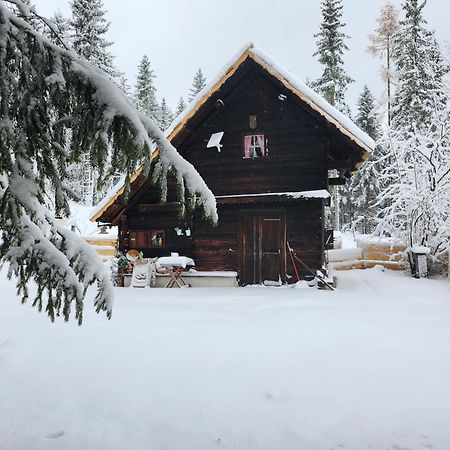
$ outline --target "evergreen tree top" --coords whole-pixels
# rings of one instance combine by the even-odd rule
[[[177,116],[181,114],[185,109],[187,105],[186,104],[183,97],[181,95],[178,101],[175,113],[175,116]]]
[[[159,114],[159,123],[161,130],[166,131],[164,130],[168,129],[171,124],[173,120],[173,114],[165,99],[166,98],[162,98]]]
[[[345,41],[348,37],[341,29],[345,27],[345,23],[341,21],[343,12],[342,0],[323,0],[321,5],[322,19],[319,33],[315,34],[317,41],[317,49],[313,56],[318,56],[319,61],[323,67],[323,72],[321,77],[315,82],[311,84],[329,103],[348,115],[351,112],[345,102],[345,94],[348,84],[353,81],[346,73],[344,69],[343,54],[348,48]]]
[[[365,85],[362,92],[359,97],[357,107],[356,124],[372,138],[375,140],[377,140],[379,136],[379,124],[375,112],[375,98],[367,85]]]
[[[154,85],[154,80],[156,77],[153,70],[151,68],[150,60],[148,56],[144,54],[139,64],[134,96],[135,103],[138,109],[150,117],[156,119],[158,114],[158,103],[156,97],[156,89]]]
[[[70,3],[72,10],[72,19],[70,23],[74,34],[73,39],[73,44],[74,48],[80,56],[91,62],[114,77],[118,74],[114,66],[114,59],[108,48],[113,44],[107,40],[105,36],[109,29],[110,23],[105,17],[106,12],[102,0],[74,0]]]
[[[398,82],[393,104],[393,123],[396,128],[411,129],[428,125],[431,117],[431,112],[437,108],[446,108],[447,96],[443,78],[449,73],[449,66],[444,60],[433,31],[428,30],[425,26],[427,22],[423,16],[423,10],[426,4],[426,0],[405,0],[403,7],[405,14],[404,19],[400,21],[400,28],[397,39],[402,43],[394,48]]]
[[[204,76],[201,68],[199,68],[196,73],[194,77],[192,86],[190,90],[189,99],[189,101],[192,101],[195,96],[206,86],[206,77]]]

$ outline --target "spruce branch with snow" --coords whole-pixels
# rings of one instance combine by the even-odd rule
[[[39,15],[20,0],[2,0],[0,4],[0,226],[1,230],[0,263],[9,265],[9,276],[16,276],[18,290],[24,302],[29,297],[29,280],[35,280],[38,287],[33,304],[46,309],[51,319],[60,314],[68,321],[73,308],[77,320],[81,324],[84,294],[90,285],[97,284],[96,309],[111,314],[112,300],[111,284],[94,251],[78,237],[59,225],[54,214],[68,214],[67,165],[80,161],[82,154],[88,154],[91,160],[99,169],[99,176],[104,177],[112,168],[125,174],[127,188],[138,161],[144,162],[144,174],[149,172],[151,155],[157,146],[159,154],[154,175],[164,184],[169,171],[175,172],[181,187],[180,194],[187,192],[213,221],[217,220],[214,196],[191,164],[181,157],[152,120],[136,110],[133,104],[107,74],[78,55],[51,21]],[[41,29],[50,30],[54,35],[53,41],[45,36]]]

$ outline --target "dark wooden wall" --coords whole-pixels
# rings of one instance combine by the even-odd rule
[[[327,170],[328,132],[326,127],[309,114],[296,97],[281,86],[274,82],[255,64],[246,68],[248,72],[237,85],[227,93],[227,85],[215,96],[223,101],[224,106],[205,115],[204,120],[198,126],[178,147],[181,154],[193,164],[216,195],[295,191],[327,188]],[[263,133],[268,141],[269,156],[262,158],[244,159],[243,135]],[[214,148],[207,149],[206,144],[212,134],[224,130],[223,147],[220,153]],[[254,131],[249,128],[249,115],[256,115],[258,128]],[[279,99],[280,94],[287,96],[284,101]]]
[[[198,270],[231,270],[240,272],[240,244],[240,232],[242,225],[242,220],[246,213],[261,209],[268,210],[280,210],[280,203],[261,205],[243,205],[223,206],[219,207],[219,225],[214,227],[197,217],[194,223],[192,245],[192,255],[196,262]],[[321,268],[323,264],[324,245],[323,240],[323,205],[321,199],[316,199],[281,205],[285,213],[286,222],[286,239],[301,259],[314,270]],[[287,281],[295,281],[295,272],[290,258],[286,251],[285,262]],[[310,275],[309,270],[297,263],[297,269],[302,276]]]

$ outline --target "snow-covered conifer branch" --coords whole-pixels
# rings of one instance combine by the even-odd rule
[[[158,175],[164,180],[169,170],[175,172],[187,190],[213,221],[217,219],[214,196],[191,164],[181,157],[152,120],[136,110],[133,104],[107,74],[79,56],[63,37],[49,39],[45,34],[58,36],[58,28],[20,0],[1,0],[0,5],[0,227],[2,231],[0,253],[0,263],[9,263],[9,273],[17,276],[19,289],[25,301],[28,295],[27,286],[30,279],[34,279],[39,287],[35,302],[40,308],[45,294],[48,298],[46,309],[52,318],[60,312],[68,320],[71,302],[75,302],[75,316],[81,322],[83,297],[88,286],[94,283],[98,284],[97,310],[111,310],[111,285],[98,262],[96,253],[75,236],[58,225],[54,214],[68,213],[67,168],[69,164],[78,162],[86,154],[102,176],[113,170],[124,173],[128,180],[141,161],[149,170],[152,151],[159,149]]]

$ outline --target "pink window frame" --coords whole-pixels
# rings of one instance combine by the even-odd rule
[[[266,157],[265,135],[261,133],[257,134],[244,135],[244,159],[251,159],[261,157]],[[255,149],[256,147],[255,142],[253,138],[255,138],[257,142],[257,146],[261,149],[261,156],[251,155],[250,153],[252,148]]]

